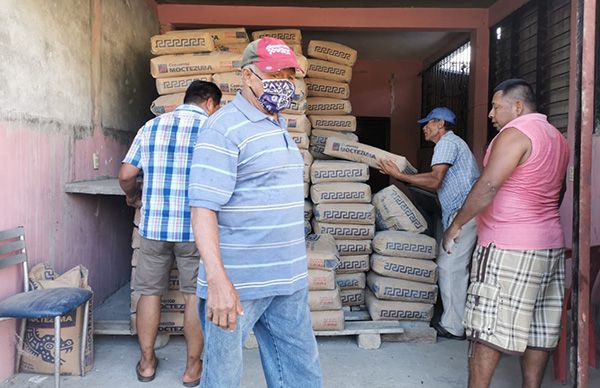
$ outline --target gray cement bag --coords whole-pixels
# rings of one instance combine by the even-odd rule
[[[304,78],[305,86],[309,97],[323,97],[346,100],[349,99],[350,89],[349,84],[342,82],[338,82],[329,80],[314,78]]]
[[[330,131],[343,132],[356,132],[356,117],[351,115],[314,115],[309,117],[312,126],[316,129],[321,129]],[[358,137],[349,140],[358,141]]]
[[[353,255],[349,256],[340,256],[340,263],[336,271],[337,274],[367,272],[369,271],[369,255]]]
[[[166,78],[162,78],[156,79],[156,88],[159,95],[162,95],[178,93],[185,93],[190,84],[195,80],[199,80],[208,82],[212,81],[212,74],[206,74],[204,75],[195,75],[179,77]]]
[[[428,260],[406,258],[400,257],[384,256],[377,254],[372,254],[370,262],[372,271],[380,275],[390,277],[433,284],[436,284],[438,272],[436,263],[432,261]]]
[[[352,77],[352,68],[349,66],[338,64],[332,62],[316,59],[308,59],[308,68],[306,74],[307,77],[317,78],[349,83]]]
[[[340,291],[340,297],[342,306],[359,306],[365,304],[365,289],[348,289]]]
[[[403,230],[416,233],[421,233],[425,231],[428,226],[425,219],[408,198],[400,189],[393,185],[391,185],[375,194],[372,201],[376,209],[376,225],[378,230]]]
[[[308,269],[308,290],[331,290],[335,289],[336,285],[335,280],[335,272],[330,270]]]
[[[314,207],[314,216],[316,221],[325,223],[344,224],[352,224],[373,225],[375,222],[375,208],[370,204],[344,204],[340,203],[332,204],[326,203],[324,204],[319,204]]]
[[[353,162],[333,160],[316,160],[311,167],[311,182],[314,184],[324,182],[366,182],[369,178],[369,168],[367,164]]]
[[[370,315],[373,320],[395,320],[393,321],[404,320],[429,321],[433,318],[433,304],[383,300],[377,299],[369,289],[367,288],[365,298],[366,305]]]
[[[358,273],[344,273],[336,274],[336,281],[338,288],[342,291],[350,289],[364,289],[366,286],[366,276],[364,272],[360,272]]]
[[[308,266],[309,269],[320,269],[333,271],[339,264],[339,259],[336,244],[334,239],[331,235],[323,234],[312,234],[306,237],[306,247]]]
[[[315,40],[310,40],[307,50],[307,54],[309,57],[316,58],[348,66],[353,66],[357,58],[357,51],[354,49],[339,43],[335,42]]]
[[[300,44],[302,39],[301,31],[298,29],[276,29],[272,30],[264,30],[252,32],[252,39],[257,40],[261,38],[266,36],[276,38],[282,40],[287,44]]]
[[[312,291],[308,291],[308,302],[310,311],[337,310],[342,308],[339,289],[335,288],[334,290]]]
[[[425,235],[401,231],[382,231],[376,233],[373,243],[373,249],[375,252],[385,256],[390,256],[425,259],[435,259],[437,252],[437,245],[435,239]]]
[[[367,254],[367,255],[372,253],[371,240],[346,240],[336,239],[336,246],[340,255],[358,255]]]
[[[301,132],[306,134],[310,136],[311,132],[311,126],[308,116],[304,115],[280,114],[286,121],[286,127],[289,132]]]
[[[376,297],[380,299],[411,302],[432,303],[436,303],[438,289],[436,284],[428,284],[377,275],[376,273],[370,272],[367,276],[367,284]]]
[[[370,203],[371,199],[371,189],[367,184],[361,183],[336,183],[319,183],[312,186],[310,191],[312,200],[314,204],[327,203]]]
[[[352,107],[350,101],[348,100],[337,99],[321,97],[307,97],[307,106],[306,111],[308,115],[339,115],[350,114],[352,111]]]
[[[351,239],[360,240],[371,239],[374,234],[375,229],[374,225],[341,224],[322,223],[318,222],[313,219],[312,222],[312,226],[315,233],[326,234],[330,234],[336,239],[344,239],[348,240]]]
[[[188,33],[183,32],[179,34],[170,34],[156,35],[151,37],[151,53],[155,55],[176,54],[203,52],[210,52],[215,50],[215,46],[214,41],[209,33],[198,31],[186,32]]]
[[[157,116],[175,110],[176,107],[182,104],[184,99],[185,93],[178,93],[174,94],[168,94],[160,96],[152,102],[150,109],[153,114]]]
[[[213,82],[217,85],[223,94],[235,95],[239,91],[241,90],[243,85],[241,71],[237,71],[233,72],[221,73],[214,74],[213,78]]]
[[[315,130],[311,132],[310,140],[310,144],[309,149],[312,155],[317,159],[335,159],[331,156],[325,155],[324,153],[326,141],[329,137],[338,137],[345,138],[349,140],[357,141],[359,137],[350,132],[341,132],[325,130]]]
[[[309,221],[312,218],[313,214],[313,206],[311,201],[307,200],[305,200],[304,203],[304,217],[305,221]]]
[[[309,146],[309,138],[307,134],[306,133],[296,132],[290,132],[290,135],[296,144],[298,148],[304,150],[308,150]]]
[[[240,69],[242,55],[222,52],[212,52],[210,53],[178,54],[179,55],[164,55],[152,58],[150,62],[151,68],[151,75],[155,78],[163,78],[199,74],[210,74],[235,71]]]
[[[310,311],[312,326],[314,331],[340,331],[344,330],[344,314],[343,310],[331,310],[327,311]]]

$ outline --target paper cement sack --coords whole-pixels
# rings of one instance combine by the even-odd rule
[[[324,153],[328,155],[343,159],[365,163],[374,168],[379,168],[377,162],[382,159],[389,159],[395,162],[402,173],[409,174],[414,174],[418,171],[404,157],[387,152],[377,148],[356,142],[350,141],[344,139],[331,137],[327,140]]]
[[[220,107],[222,107],[232,102],[236,95],[229,95],[223,94],[221,98],[220,105]]]
[[[296,69],[295,74],[296,79],[300,78],[304,78],[306,76],[308,65],[308,60],[305,56],[301,55],[296,55],[296,58],[300,69]]]
[[[237,54],[221,52],[213,52],[209,53],[182,54],[174,55],[164,55],[152,58],[150,62],[151,68],[151,73],[154,78],[163,78],[199,74],[210,74],[235,71],[240,69],[241,61],[241,55]]]
[[[330,270],[308,269],[308,290],[331,290],[335,289],[336,285],[335,280],[335,272]]]
[[[373,203],[376,209],[376,225],[378,230],[403,230],[418,233],[424,232],[428,226],[426,220],[403,192],[394,185],[391,185],[381,190],[373,196]]]
[[[309,219],[312,218],[313,212],[313,206],[311,201],[307,200],[305,200],[304,203],[304,217],[305,221],[311,220]]]
[[[158,94],[162,95],[178,93],[185,93],[190,84],[195,80],[199,80],[208,82],[212,82],[212,74],[206,74],[204,75],[195,75],[179,77],[166,78],[162,78],[156,79],[156,86]]]
[[[177,34],[193,32],[204,32],[209,33],[212,37],[214,41],[217,46],[223,44],[230,44],[247,43],[249,42],[249,38],[245,29],[241,27],[237,28],[217,28],[205,29],[183,30],[176,30],[167,32],[167,34]]]
[[[241,73],[239,70],[234,72],[218,73],[213,75],[213,81],[219,88],[223,94],[231,94],[235,95],[239,91],[241,90],[243,86]]]
[[[175,110],[175,108],[183,103],[185,95],[185,93],[178,93],[174,94],[168,94],[160,96],[152,102],[150,109],[153,114],[157,116],[161,115],[168,112]]]
[[[373,249],[375,252],[385,256],[390,256],[414,258],[425,259],[435,259],[437,252],[437,247],[436,240],[426,235],[400,231],[381,231],[376,233],[373,243]]]
[[[316,204],[323,203],[370,203],[371,199],[371,191],[370,186],[364,183],[348,182],[327,182],[313,185],[310,190],[312,202]]]
[[[328,80],[309,77],[304,79],[309,98],[310,97],[324,97],[347,100],[350,94],[350,89],[349,84],[343,82],[339,82]]]
[[[312,222],[312,226],[315,233],[326,234],[330,234],[336,239],[354,239],[359,240],[372,239],[375,231],[374,225],[339,224],[325,223],[318,222],[313,219]]]
[[[340,264],[336,270],[336,274],[350,273],[365,272],[369,272],[369,255],[350,255],[348,256],[340,256]]]
[[[315,40],[311,40],[308,45],[307,51],[307,55],[313,58],[317,58],[344,65],[353,66],[357,58],[357,52],[356,50],[342,44],[335,42]]]
[[[427,303],[436,303],[438,289],[436,284],[428,284],[389,277],[380,276],[371,271],[367,276],[367,284],[376,297],[380,299]]]
[[[298,29],[275,29],[273,30],[266,30],[256,31],[252,32],[252,39],[257,40],[263,37],[267,36],[275,38],[282,40],[287,44],[300,44],[302,39],[301,31]]]
[[[282,113],[286,114],[301,115],[305,114],[307,109],[307,102],[306,98],[301,100],[292,100],[289,108],[285,109]]]
[[[339,259],[335,241],[331,235],[323,234],[313,234],[306,237],[306,250],[308,265],[308,269],[316,269],[333,270],[339,266]]]
[[[336,246],[338,250],[339,255],[355,255],[370,254],[372,253],[371,240],[346,240],[336,239]]]
[[[309,197],[309,189],[310,185],[308,181],[304,181],[304,197],[305,199]]]
[[[304,226],[305,236],[307,236],[312,233],[312,227],[309,221],[307,220],[304,221]]]
[[[332,62],[316,59],[308,59],[308,68],[306,72],[306,76],[309,77],[344,82],[349,83],[352,78],[352,68],[349,66],[338,64]]]
[[[172,311],[170,312],[161,312],[160,317],[158,331],[159,333],[178,334],[183,334],[184,313],[180,311]],[[130,324],[131,334],[135,335],[137,333],[136,324],[136,314],[132,313],[130,316]]]
[[[355,132],[357,126],[356,121],[356,117],[351,115],[315,115],[309,117],[312,126],[316,129],[322,129],[331,131],[346,132]],[[358,142],[358,137],[355,139],[350,139]]]
[[[342,291],[349,289],[364,289],[366,286],[366,276],[364,272],[359,272],[357,273],[342,273],[336,274],[336,281],[338,288]]]
[[[344,329],[344,314],[343,310],[331,310],[327,311],[310,311],[312,326],[314,331],[340,331]]]
[[[342,306],[359,306],[365,304],[365,289],[348,289],[340,291],[340,297]]]
[[[352,133],[348,132],[341,132],[325,130],[315,130],[311,132],[310,140],[310,144],[309,149],[312,155],[317,159],[333,159],[333,157],[324,154],[325,147],[326,141],[329,137],[339,137],[354,141],[358,141],[358,136]],[[312,117],[318,117],[317,115]]]
[[[307,134],[306,133],[296,132],[289,132],[290,135],[296,144],[298,148],[304,150],[308,150],[309,144],[309,138]]]
[[[420,282],[436,284],[438,272],[436,263],[430,260],[414,259],[401,257],[385,256],[377,254],[372,254],[370,261],[371,270],[379,275]]]
[[[313,184],[325,182],[366,182],[369,178],[369,169],[368,165],[362,163],[334,160],[315,160],[312,165],[311,170],[311,181]]]
[[[194,31],[190,32],[184,32],[177,34],[170,34],[156,35],[151,37],[151,53],[155,55],[192,53],[199,52],[210,52],[215,50],[215,46],[214,41],[209,33],[203,32]]]
[[[339,115],[350,114],[352,111],[352,107],[350,101],[346,100],[322,97],[307,97],[307,115]]]
[[[185,300],[182,292],[178,290],[168,290],[166,294],[161,296],[161,312],[180,311],[184,312],[185,308]],[[137,310],[137,305],[141,295],[140,293],[135,291],[131,293],[130,313],[135,313]]]
[[[281,115],[286,121],[286,127],[289,132],[301,132],[305,133],[310,136],[311,132],[311,124],[306,115],[300,115],[288,114],[282,113]]]
[[[295,89],[293,97],[294,102],[295,101],[299,101],[304,100],[308,97],[307,86],[305,80],[301,78],[296,78],[294,81]]]
[[[310,182],[310,169],[314,159],[312,155],[306,150],[300,150],[300,152],[303,158],[304,168],[304,182]]]
[[[370,315],[373,320],[409,320],[430,321],[433,316],[433,304],[383,300],[377,299],[371,291],[367,288],[365,298],[366,305]]]
[[[360,204],[350,203],[346,204],[340,203],[336,203],[332,204],[328,203],[322,203],[324,204],[319,204],[314,207],[314,216],[316,221],[321,222],[339,224],[352,224],[373,225],[375,221],[375,211],[373,205],[369,204]]]
[[[215,47],[216,51],[223,52],[227,52],[237,54],[243,54],[243,52],[248,45],[249,44],[245,42],[243,43],[234,43],[220,44],[216,44]]]
[[[308,302],[310,311],[336,310],[342,308],[339,289],[335,288],[334,290],[310,291],[308,293]]]

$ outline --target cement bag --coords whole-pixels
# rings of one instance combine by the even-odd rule
[[[376,297],[380,299],[412,302],[429,303],[435,303],[437,298],[438,285],[432,284],[428,284],[377,275],[376,273],[370,272],[367,276],[367,284]]]
[[[306,81],[305,83],[305,79],[300,78],[296,78],[294,82],[295,88],[295,90],[293,98],[294,101],[298,101],[305,100],[308,95]]]
[[[305,221],[311,220],[309,219],[312,218],[313,212],[313,206],[311,201],[307,200],[305,200],[304,203],[304,217]]]
[[[238,43],[220,44],[216,44],[215,49],[220,52],[226,52],[236,54],[242,54],[246,47],[247,47],[248,43],[244,42],[245,43]]]
[[[199,80],[208,82],[212,82],[212,75],[207,74],[205,75],[195,75],[179,77],[156,79],[156,86],[158,94],[162,95],[178,93],[185,93],[190,84],[195,80]]]
[[[437,252],[437,247],[436,240],[426,235],[400,231],[381,231],[376,233],[373,243],[373,249],[375,252],[385,256],[391,256],[424,259],[435,259]]]
[[[428,227],[425,219],[408,198],[400,189],[393,185],[391,185],[375,194],[372,202],[376,209],[376,225],[378,230],[403,230],[416,233],[424,232]]]
[[[313,234],[306,237],[306,247],[308,266],[309,269],[316,269],[333,270],[339,266],[339,259],[335,241],[332,236],[325,234]]]
[[[301,55],[296,55],[296,57],[300,70],[296,69],[295,74],[296,79],[300,78],[304,78],[306,75],[307,70],[308,66],[308,60],[305,56]]]
[[[161,295],[161,312],[181,311],[182,313],[185,309],[185,302],[182,291],[178,290],[168,290],[165,295]],[[137,305],[141,295],[139,292],[135,291],[131,293],[131,297],[130,312],[135,313],[137,309]]]
[[[339,224],[351,224],[374,225],[375,219],[375,211],[373,205],[369,204],[350,204],[337,203],[333,204],[326,203],[322,204],[319,204],[314,207],[314,217],[316,221],[321,222]]]
[[[221,98],[220,105],[220,107],[222,107],[233,101],[236,95],[229,95],[223,94]]]
[[[340,331],[344,330],[344,314],[343,310],[332,310],[328,311],[310,311],[312,326],[314,331]]]
[[[243,85],[242,80],[242,76],[240,71],[236,71],[234,72],[218,73],[213,75],[213,81],[219,88],[223,94],[235,95],[239,91],[242,89]]]
[[[309,144],[309,138],[307,134],[306,133],[296,132],[290,132],[290,135],[296,144],[298,148],[304,150],[308,150]]]
[[[348,256],[340,256],[340,263],[336,271],[337,274],[367,272],[369,271],[369,255],[352,255]]]
[[[310,180],[310,169],[314,159],[312,155],[306,150],[300,150],[300,152],[303,158],[304,166],[304,182],[309,182]]]
[[[211,35],[205,32],[183,32],[178,34],[170,34],[156,35],[151,37],[151,53],[155,55],[192,53],[199,52],[210,52],[215,50],[215,45]]]
[[[156,116],[175,110],[179,105],[183,104],[185,93],[177,93],[175,94],[169,94],[160,96],[152,102],[150,109],[152,113]]]
[[[372,254],[371,240],[344,240],[336,239],[336,246],[340,255],[353,255]]]
[[[357,183],[353,182],[349,183],[341,182],[330,182],[328,183],[319,183],[312,186],[310,191],[312,200],[314,204],[325,203],[370,203],[371,199],[371,187],[364,183]]]
[[[306,115],[298,115],[288,114],[282,113],[281,116],[285,119],[286,123],[287,130],[290,132],[300,132],[305,133],[310,136],[311,132],[311,124]]]
[[[364,289],[366,286],[366,276],[364,272],[360,272],[358,273],[344,273],[336,274],[336,283],[339,289],[342,291],[350,289]]]
[[[336,239],[352,239],[359,240],[372,239],[375,231],[374,225],[366,225],[344,224],[321,223],[316,221],[313,218],[312,222],[312,226],[315,233],[328,234],[332,235]]]
[[[303,80],[305,80],[307,92],[309,97],[324,97],[347,100],[349,98],[350,90],[349,84],[343,82],[339,82],[328,80],[308,77]]]
[[[92,300],[90,300],[87,331],[83,333],[84,306],[79,307],[61,317],[61,375],[78,375],[88,373],[93,367],[94,358],[93,345],[93,311]],[[24,341],[24,348],[21,355],[20,372],[31,373],[54,374],[54,318],[49,318],[27,319]],[[29,276],[31,289],[47,289],[63,287],[70,287],[90,289],[88,282],[89,276],[88,270],[82,266],[77,266],[59,276],[49,264],[38,264],[31,269]],[[80,365],[80,357],[84,335],[86,339],[83,372]]]
[[[217,46],[221,45],[247,43],[249,42],[249,38],[245,29],[241,27],[237,28],[219,28],[205,29],[183,30],[176,30],[167,32],[167,34],[177,34],[193,32],[204,32],[209,33],[212,37],[214,41]]]
[[[266,36],[276,38],[282,40],[287,44],[300,44],[302,39],[301,31],[298,29],[276,29],[272,30],[266,30],[256,31],[252,32],[252,39],[257,40]]]
[[[154,78],[163,78],[199,74],[210,74],[235,71],[240,69],[241,61],[241,55],[237,54],[221,52],[213,52],[209,53],[182,54],[174,55],[163,55],[151,59],[150,63],[151,69],[151,73]]]
[[[405,320],[430,321],[433,316],[433,304],[383,300],[377,299],[373,293],[367,288],[365,295],[365,299],[366,305],[372,320]]]
[[[309,197],[309,188],[310,186],[309,182],[305,181],[304,182],[304,197],[305,199]]]
[[[289,108],[285,109],[282,113],[286,114],[301,115],[305,114],[307,109],[307,102],[306,98],[301,100],[292,100]]]
[[[308,289],[317,291],[320,290],[331,290],[335,289],[336,285],[335,280],[335,272],[330,270],[308,269]]]
[[[420,282],[436,284],[438,272],[436,263],[429,260],[415,259],[400,257],[385,256],[377,254],[372,254],[370,260],[371,270],[379,275]]]
[[[335,42],[315,40],[311,40],[308,45],[307,54],[309,57],[316,58],[348,66],[353,66],[357,58],[357,52],[356,50],[342,44]]]
[[[308,302],[310,311],[337,310],[342,308],[339,289],[335,288],[334,290],[312,291],[308,291]]]
[[[358,136],[352,133],[348,132],[341,132],[325,130],[316,130],[311,133],[309,150],[313,156],[317,159],[333,159],[333,157],[324,154],[325,146],[327,138],[332,137],[339,137],[344,138],[355,141],[358,141]]]
[[[309,221],[307,220],[304,221],[304,226],[305,236],[307,236],[312,233],[312,227]]]
[[[340,299],[343,306],[359,306],[365,304],[365,289],[348,289],[340,291]]]
[[[349,114],[352,112],[352,108],[351,104],[349,100],[336,99],[323,97],[308,97],[307,100],[307,115],[340,115]]]
[[[313,184],[325,182],[366,182],[369,178],[369,168],[367,164],[353,162],[334,160],[317,160],[313,162],[311,169],[311,181]]]
[[[160,317],[158,331],[159,333],[170,334],[183,334],[184,313],[179,311],[173,311],[171,312],[161,312]],[[130,317],[130,324],[131,334],[133,335],[137,334],[136,327],[136,315],[134,312]]]
[[[356,117],[351,115],[315,115],[309,117],[312,126],[316,129],[322,129],[331,131],[342,132],[355,132],[357,126],[356,121]],[[358,142],[358,137],[355,139],[350,139]]]
[[[306,72],[306,76],[309,77],[329,80],[350,83],[352,76],[352,67],[317,59],[308,59],[308,68]]]
[[[406,174],[414,174],[418,171],[402,156],[396,155],[380,149],[360,143],[332,137],[327,140],[324,153],[331,156],[343,159],[365,163],[374,168],[378,168],[378,160],[387,159],[394,161],[398,167],[400,171]]]

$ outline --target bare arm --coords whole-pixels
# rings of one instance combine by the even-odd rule
[[[235,330],[237,323],[237,315],[243,315],[243,311],[238,294],[230,280],[226,272],[221,258],[217,216],[215,212],[209,209],[191,207],[191,221],[196,244],[201,256],[206,274],[206,279],[208,284],[207,305],[207,317],[216,325],[224,329]]]
[[[389,160],[383,160],[379,162],[380,170],[385,173],[401,181],[412,184],[427,190],[435,192],[440,186],[450,165],[446,164],[437,164],[433,166],[431,172],[412,175],[404,174],[399,170],[395,163]]]
[[[140,189],[139,185],[136,180],[138,175],[141,170],[131,164],[127,163],[123,163],[120,168],[118,178],[120,186],[126,195],[126,201],[129,206],[136,206],[136,203],[140,195]]]

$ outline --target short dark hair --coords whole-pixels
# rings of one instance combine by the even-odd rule
[[[456,127],[456,125],[446,121],[444,121],[444,129],[447,131],[454,131]]]
[[[195,104],[200,104],[205,102],[209,99],[213,99],[213,101],[219,106],[222,95],[222,92],[215,83],[211,82],[204,81],[198,80],[194,80],[189,86],[186,91],[184,99],[184,104],[194,103]]]
[[[494,90],[494,94],[499,91],[503,92],[503,95],[508,95],[513,98],[520,100],[530,109],[534,111],[537,109],[537,104],[535,94],[530,84],[526,81],[522,79],[509,79],[498,84]]]

